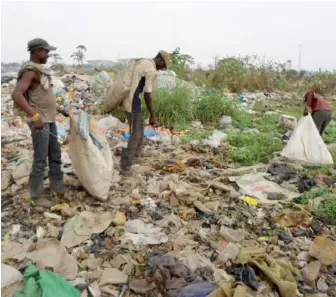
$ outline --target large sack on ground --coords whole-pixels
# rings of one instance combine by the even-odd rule
[[[281,155],[290,159],[300,161],[304,163],[316,165],[324,165],[333,164],[333,159],[318,131],[312,118],[310,114],[308,116],[302,117],[299,121],[288,142],[286,146],[281,153]]]
[[[109,145],[104,135],[100,130],[96,121],[89,118],[88,114],[81,110],[77,115],[71,114],[71,127],[69,149],[69,154],[72,162],[72,166],[81,183],[90,194],[96,197],[104,200],[108,197],[113,171],[113,163],[112,156]]]

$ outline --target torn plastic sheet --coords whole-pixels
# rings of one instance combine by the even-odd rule
[[[293,199],[300,196],[301,194],[290,191],[284,188],[273,182],[267,180],[263,177],[270,175],[263,173],[254,173],[252,174],[244,175],[236,179],[236,183],[244,194],[257,198],[260,202],[265,203],[275,203],[278,201],[270,200],[269,201],[268,197],[270,193],[276,193],[281,194],[285,197],[282,201],[292,200]]]

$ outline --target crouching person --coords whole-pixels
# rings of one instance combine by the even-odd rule
[[[320,135],[322,136],[329,123],[331,122],[332,118],[332,112],[330,107],[327,101],[320,95],[316,93],[312,90],[309,90],[305,93],[304,98],[304,102],[306,105],[303,115],[308,115],[309,112],[311,112],[312,117]]]

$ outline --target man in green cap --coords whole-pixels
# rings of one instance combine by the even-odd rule
[[[108,90],[106,98],[106,107],[111,110],[120,105],[126,113],[130,127],[130,137],[127,148],[123,149],[121,159],[121,169],[122,173],[128,173],[132,166],[135,158],[140,156],[144,137],[144,119],[141,110],[141,101],[140,94],[144,93],[145,102],[150,115],[149,123],[154,126],[157,122],[156,116],[153,108],[152,99],[152,90],[155,79],[156,79],[157,71],[166,69],[170,66],[171,62],[170,54],[162,50],[152,59],[142,58],[131,61],[127,68],[118,73],[112,87]]]
[[[14,112],[24,118],[27,122],[31,130],[32,140],[34,150],[32,171],[29,177],[29,191],[32,198],[40,198],[44,192],[44,173],[47,163],[47,158],[49,165],[49,172],[50,188],[58,194],[63,194],[65,190],[63,180],[63,174],[61,170],[61,149],[57,137],[56,116],[57,112],[56,99],[53,90],[53,86],[50,74],[45,71],[43,65],[47,62],[49,51],[56,50],[56,48],[48,44],[48,42],[40,38],[36,38],[28,42],[28,50],[30,53],[30,60],[22,66],[18,74],[18,79],[16,87],[13,92],[12,97],[15,102],[14,107]]]

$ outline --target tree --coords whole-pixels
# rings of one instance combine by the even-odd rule
[[[240,91],[242,83],[246,74],[246,71],[243,59],[234,57],[228,57],[218,60],[217,62],[213,78],[213,86],[221,88],[227,88],[234,92]]]
[[[63,71],[65,67],[64,63],[62,63],[63,59],[58,53],[53,53],[49,55],[52,59],[52,63],[51,70],[55,71],[59,71],[61,72]]]
[[[180,53],[180,49],[178,46],[171,54],[172,65],[171,65],[170,69],[174,71],[177,75],[178,76],[184,79],[187,79],[187,77],[190,72],[190,66],[194,64],[194,57],[193,59],[190,55],[182,54]]]
[[[172,65],[171,68],[175,68],[178,69],[182,68],[186,68],[186,67],[194,64],[194,60],[190,55],[182,54],[180,53],[180,49],[178,46],[171,54]]]
[[[61,64],[59,63],[63,60],[61,56],[57,53],[53,53],[51,54],[50,55],[50,56],[53,60],[53,64],[56,65]]]
[[[71,56],[72,59],[76,62],[77,62],[77,64],[81,66],[83,63],[85,57],[84,52],[86,52],[86,47],[84,45],[80,45],[76,47],[77,51],[74,52]]]

